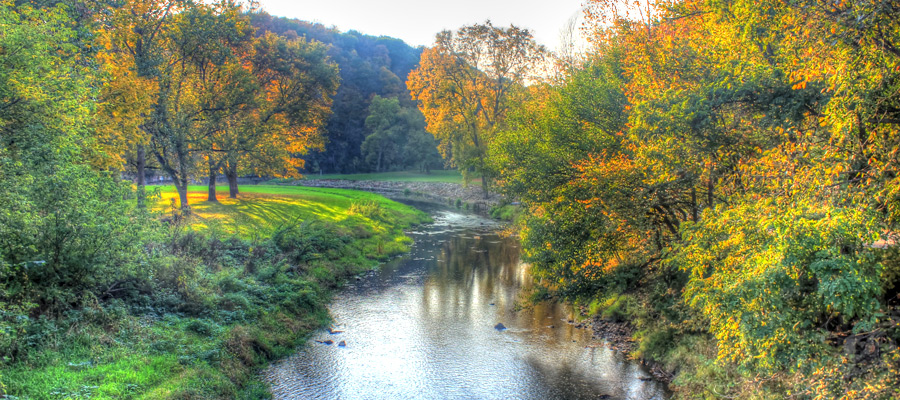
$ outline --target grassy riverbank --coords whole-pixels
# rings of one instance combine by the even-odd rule
[[[258,370],[272,360],[288,355],[312,330],[329,321],[325,306],[332,290],[348,277],[375,266],[377,262],[408,250],[411,240],[402,233],[405,227],[428,220],[424,213],[374,194],[346,190],[272,186],[247,186],[238,199],[227,199],[227,187],[217,203],[204,202],[206,187],[191,187],[193,217],[151,230],[155,236],[147,239],[141,270],[133,276],[123,276],[85,306],[51,318],[46,316],[22,321],[11,347],[16,349],[15,358],[4,356],[0,378],[0,393],[15,398],[46,399],[79,398],[266,398],[268,389],[257,377]],[[164,216],[175,190],[161,186],[154,208]]]
[[[315,174],[307,175],[305,179],[349,180],[354,181],[368,180],[373,181],[421,182],[439,182],[463,184],[464,180],[460,172],[456,170],[433,170],[428,173],[417,171],[401,171],[377,173],[343,174],[325,174],[321,175]]]

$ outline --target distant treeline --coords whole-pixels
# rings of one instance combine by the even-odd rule
[[[414,48],[399,39],[384,36],[376,37],[353,30],[344,33],[320,24],[282,17],[277,17],[264,12],[252,14],[252,24],[258,29],[258,33],[272,32],[289,39],[299,37],[329,45],[328,57],[339,66],[340,74],[340,85],[333,99],[332,114],[326,123],[324,135],[326,141],[323,149],[315,150],[304,156],[306,173],[347,173],[416,168],[422,169],[440,167],[441,163],[436,149],[424,149],[428,157],[417,157],[421,151],[407,155],[403,148],[410,142],[425,142],[432,141],[431,135],[424,132],[424,125],[414,133],[392,135],[387,142],[382,135],[379,145],[362,146],[367,137],[375,133],[374,128],[367,127],[366,120],[369,115],[369,108],[375,97],[396,98],[403,112],[421,120],[421,115],[410,98],[405,82],[410,71],[418,66],[422,48]],[[386,158],[382,152],[375,150],[388,147],[397,152],[395,156]]]

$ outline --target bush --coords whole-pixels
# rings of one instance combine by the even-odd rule
[[[289,259],[298,264],[306,264],[314,260],[321,259],[327,252],[332,252],[332,256],[340,256],[341,251],[353,238],[339,231],[335,226],[320,222],[303,222],[278,229],[273,235],[272,241],[280,251],[286,254]]]
[[[352,203],[349,209],[350,214],[365,217],[377,221],[386,221],[390,216],[387,211],[380,202],[372,200],[357,200]]]

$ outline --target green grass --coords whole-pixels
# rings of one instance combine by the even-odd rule
[[[194,217],[191,221],[194,228],[202,231],[210,230],[216,233],[233,234],[250,239],[270,236],[275,230],[288,224],[312,219],[347,226],[367,225],[377,233],[386,231],[386,221],[373,220],[350,211],[354,204],[372,202],[393,214],[390,224],[403,226],[424,221],[428,218],[423,212],[376,194],[354,190],[271,185],[247,185],[240,187],[240,194],[237,199],[228,198],[228,187],[217,187],[218,203],[206,201],[208,188],[204,186],[189,186],[188,196]],[[173,186],[159,186],[160,196],[153,209],[163,212],[171,209],[173,201],[177,204],[178,195]]]
[[[463,178],[459,171],[455,170],[434,170],[427,174],[417,171],[406,171],[375,173],[349,174],[326,174],[322,175],[312,174],[306,176],[307,179],[349,180],[358,181],[364,180],[375,181],[421,182],[441,182],[463,184]]]
[[[189,195],[193,216],[170,227],[164,243],[156,243],[158,256],[147,261],[145,291],[130,299],[105,302],[53,319],[41,319],[23,327],[22,340],[33,341],[25,354],[10,364],[0,360],[0,398],[41,399],[256,399],[268,397],[267,386],[259,380],[259,370],[273,360],[287,356],[304,343],[310,332],[328,322],[327,306],[331,291],[349,277],[375,266],[379,260],[407,251],[411,242],[402,229],[429,219],[425,213],[375,194],[351,190],[262,185],[241,187],[239,199],[227,199],[227,187],[218,193],[221,203],[205,202],[207,186],[190,186]],[[165,213],[177,195],[173,187],[153,187],[158,194],[152,208]]]

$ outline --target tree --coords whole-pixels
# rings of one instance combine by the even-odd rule
[[[398,98],[402,107],[410,107],[412,103],[404,83],[408,74],[418,63],[421,50],[410,46],[398,39],[365,35],[355,31],[343,32],[319,24],[269,15],[264,12],[252,14],[253,24],[261,31],[271,32],[289,39],[300,37],[326,44],[329,58],[340,67],[340,85],[337,92],[333,97],[332,112],[322,132],[322,148],[312,147],[310,152],[304,156],[306,172],[339,173],[364,172],[370,167],[361,153],[362,143],[371,132],[365,126],[365,120],[368,115],[367,110],[374,95]]]
[[[242,66],[240,56],[247,52],[252,39],[252,29],[239,4],[227,1],[211,4],[178,1],[136,0],[114,9],[108,27],[113,30],[107,43],[113,53],[128,56],[118,68],[150,82],[149,86],[157,88],[151,98],[150,111],[145,117],[140,127],[147,139],[146,143],[162,170],[172,178],[178,192],[182,210],[188,213],[187,185],[199,169],[200,158],[207,151],[213,150],[213,137],[219,132],[223,119],[246,107],[253,99],[252,83]]]
[[[369,108],[369,115],[366,119],[366,126],[372,133],[366,137],[361,149],[366,161],[374,171],[379,172],[392,169],[416,168],[426,172],[434,165],[438,165],[440,158],[432,135],[425,131],[425,121],[421,113],[415,108],[402,107],[397,98],[383,98],[376,95],[373,99]]]
[[[96,294],[122,275],[135,272],[141,254],[139,237],[148,223],[130,202],[132,192],[111,176],[97,171],[89,163],[98,151],[91,115],[99,83],[91,68],[85,66],[70,20],[63,6],[34,9],[27,5],[16,6],[13,2],[1,1],[0,6],[0,155],[0,232],[0,312],[22,318],[37,314],[56,314],[91,301]],[[0,330],[6,335],[11,317],[0,318]]]
[[[794,3],[739,1],[619,2],[589,1],[588,27],[594,29],[594,55],[584,66],[573,68],[552,86],[531,86],[532,98],[516,108],[505,129],[493,140],[490,153],[502,192],[524,204],[523,250],[548,293],[574,299],[634,296],[641,308],[635,323],[648,331],[715,337],[718,367],[733,372],[721,396],[742,397],[741,385],[813,397],[889,398],[896,395],[898,357],[896,311],[897,251],[885,237],[897,229],[897,117],[899,64],[896,7],[887,3]],[[864,355],[853,349],[861,338],[868,340]],[[644,338],[652,348],[652,334]]]
[[[161,57],[156,42],[162,38],[161,31],[165,29],[179,2],[172,0],[159,1],[130,1],[109,13],[101,13],[96,31],[97,59],[104,72],[95,124],[99,142],[108,158],[101,164],[107,167],[122,170],[126,160],[125,153],[132,153],[136,172],[139,205],[143,208],[145,200],[145,167],[147,163],[146,149],[151,138],[141,127],[152,112],[152,105],[158,93],[158,85],[150,67]]]
[[[307,41],[303,39],[285,39],[271,33],[267,33],[256,39],[252,56],[247,60],[258,89],[253,104],[228,119],[228,127],[224,130],[229,138],[222,146],[222,164],[225,168],[232,198],[237,194],[237,174],[242,165],[259,175],[297,176],[305,161],[301,158],[309,149],[322,147],[322,130],[331,112],[332,99],[337,89],[339,80],[337,66],[328,59],[326,47],[320,43]]]
[[[404,123],[399,102],[396,98],[383,98],[376,96],[372,101],[369,107],[369,115],[366,119],[366,127],[372,132],[362,144],[362,154],[370,165],[373,165],[376,172],[383,172],[383,166],[391,164],[398,158],[402,156],[400,144],[405,142],[408,127]]]
[[[464,27],[457,32],[445,31],[437,34],[434,47],[424,50],[419,67],[410,73],[407,83],[413,98],[426,118],[428,130],[440,141],[440,150],[447,160],[466,174],[470,168],[482,175],[482,184],[486,197],[491,175],[487,161],[487,149],[495,133],[504,128],[509,110],[527,94],[523,87],[527,80],[535,76],[535,70],[544,57],[545,49],[536,43],[529,31],[512,25],[507,28],[498,28],[487,22]]]

